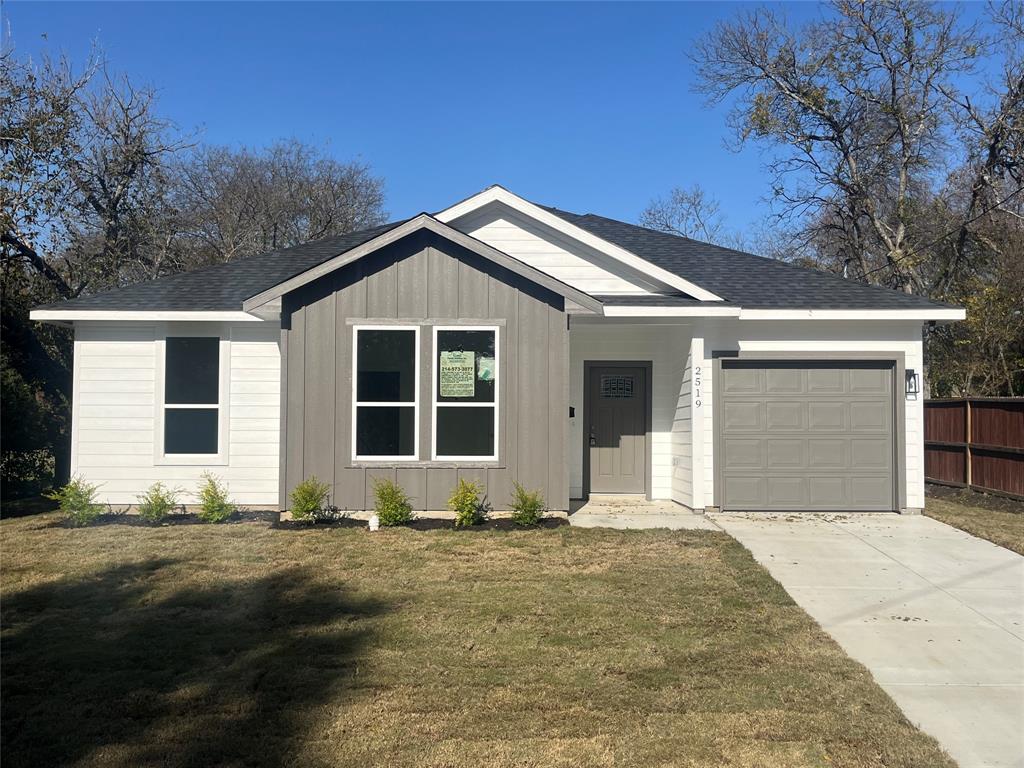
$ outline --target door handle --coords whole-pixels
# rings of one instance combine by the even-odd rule
[[[596,437],[592,432],[589,437],[589,442],[591,446],[596,446],[597,440],[596,442]]]

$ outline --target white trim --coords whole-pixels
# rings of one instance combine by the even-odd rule
[[[557,231],[605,254],[612,258],[657,280],[678,289],[699,300],[708,301],[722,301],[721,297],[662,268],[559,217],[499,186],[493,186],[436,214],[435,218],[447,224],[490,203],[499,202]]]
[[[882,309],[746,309],[736,306],[708,307],[605,305],[604,317],[736,317],[742,320],[792,320],[796,319],[821,320],[921,320],[952,321],[965,319],[966,311],[960,308]]]
[[[604,315],[608,317],[717,317],[721,316],[734,317],[741,317],[741,308],[734,306],[716,307],[643,306],[618,305],[605,305]]]
[[[231,347],[230,328],[215,327],[210,329],[190,328],[170,331],[165,327],[157,330],[154,343],[156,348],[155,373],[155,403],[156,413],[154,425],[154,466],[226,466],[229,462],[230,426],[230,379]],[[167,404],[165,400],[166,370],[166,340],[170,338],[192,337],[210,337],[218,339],[218,404]],[[172,409],[217,409],[218,449],[216,454],[168,454],[164,452],[165,414],[168,407]]]
[[[953,321],[966,319],[966,310],[962,308],[940,308],[901,309],[742,309],[739,314],[740,320],[780,320],[803,319],[832,320],[943,320]]]
[[[420,325],[396,325],[362,324],[352,326],[352,365],[351,388],[351,457],[354,462],[367,463],[384,462],[388,463],[417,461],[419,457],[420,427],[420,392],[421,370],[420,339]],[[359,402],[357,397],[358,385],[358,334],[359,330],[405,331],[411,330],[415,332],[414,357],[414,399],[411,403],[407,401],[381,401]],[[410,407],[414,408],[414,452],[410,455],[384,456],[362,456],[357,454],[357,408],[362,407]]]
[[[72,478],[79,474],[79,435],[80,427],[81,373],[82,347],[83,343],[79,337],[79,329],[75,328],[73,343],[71,410],[72,414],[70,450],[70,474]]]
[[[499,417],[501,365],[500,326],[496,325],[435,325],[432,329],[433,343],[430,369],[431,381],[431,454],[433,461],[450,461],[481,462],[498,461],[500,456],[500,421]],[[439,365],[438,331],[492,331],[494,335],[495,351],[495,376],[494,399],[492,403],[484,402],[464,403],[438,402],[437,379],[437,369]],[[494,414],[494,452],[489,456],[459,456],[439,455],[437,451],[437,410],[438,406],[467,408],[476,407],[492,407]]]
[[[52,321],[203,321],[228,322],[263,322],[263,319],[243,311],[159,311],[81,310],[37,309],[30,312],[30,319],[43,322]]]

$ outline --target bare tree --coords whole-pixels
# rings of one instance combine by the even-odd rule
[[[203,147],[180,166],[175,200],[187,223],[187,233],[201,261],[222,261],[373,226],[384,221],[382,179],[373,176],[368,166],[358,162],[341,162],[327,155],[325,151],[294,139],[278,142],[261,151],[246,149],[235,151],[225,147]]]
[[[224,260],[373,225],[383,220],[383,182],[361,163],[341,163],[320,150],[294,140],[275,143],[265,151],[196,148],[194,140],[158,112],[156,91],[111,74],[97,53],[77,72],[66,59],[19,60],[9,51],[0,56],[0,307],[2,311],[2,378],[5,398],[36,404],[48,414],[37,422],[55,426],[45,436],[34,430],[9,431],[12,421],[4,420],[0,470],[7,488],[9,467],[39,466],[34,457],[41,452],[56,455],[56,477],[66,477],[68,462],[66,434],[70,396],[70,337],[64,330],[28,322],[30,307],[169,274],[202,263]]]
[[[718,201],[708,196],[698,183],[687,188],[677,187],[671,189],[667,196],[654,199],[641,214],[640,221],[642,226],[690,238],[711,242],[715,242],[723,230],[724,222]]]
[[[693,57],[699,66],[699,88],[714,103],[736,96],[730,120],[739,141],[766,141],[775,155],[768,168],[774,176],[773,193],[782,215],[803,221],[808,241],[825,233],[836,259],[852,267],[859,277],[917,292],[925,290],[911,225],[915,199],[935,171],[947,138],[942,123],[955,76],[971,67],[979,48],[977,30],[961,27],[956,12],[912,0],[883,0],[871,3],[835,0],[830,15],[795,32],[773,9],[759,9],[722,24],[700,42]]]
[[[58,298],[71,298],[85,291],[120,285],[167,272],[168,237],[165,231],[172,212],[167,203],[168,171],[172,159],[192,144],[171,122],[156,115],[154,89],[137,87],[126,78],[112,78],[100,58],[94,57],[81,73],[74,73],[67,61],[44,60],[40,66],[6,57],[2,69],[2,137],[3,161],[0,186],[3,195],[2,256],[6,271],[20,263],[44,279]]]

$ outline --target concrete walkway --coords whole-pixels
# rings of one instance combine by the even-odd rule
[[[915,724],[936,738],[963,768],[1024,768],[1024,557],[926,517],[889,515],[752,515],[718,514],[709,518],[745,545],[795,599],[854,658],[864,664]]]
[[[622,496],[599,497],[594,495],[585,503],[571,502],[569,519],[570,525],[581,527],[604,527],[618,529],[641,529],[664,528],[672,530],[722,530],[703,515],[695,514],[687,508],[670,501],[648,501],[642,497]]]

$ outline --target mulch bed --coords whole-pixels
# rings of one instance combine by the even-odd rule
[[[545,518],[536,526],[521,526],[508,518],[490,519],[481,524],[457,529],[453,520],[430,518],[418,518],[408,524],[397,527],[420,531],[453,530],[474,532],[479,531],[505,531],[539,529],[552,529],[570,525],[566,518]],[[300,521],[280,521],[270,526],[276,529],[294,530],[342,528],[367,528],[367,521],[348,518],[322,523],[315,523]]]
[[[204,521],[195,513],[174,513],[158,522],[145,520],[137,514],[129,514],[125,512],[103,514],[84,527],[110,526],[115,525],[145,528],[156,528],[172,526],[249,524],[254,523],[268,524],[270,528],[280,530],[298,530],[352,528],[368,528],[367,521],[343,516],[332,520],[316,522],[308,521],[281,520],[281,513],[274,511],[259,511],[245,510],[236,513],[223,523],[209,523]],[[564,518],[543,518],[536,526],[522,526],[507,518],[495,518],[471,527],[457,528],[452,519],[418,518],[406,525],[400,527],[418,531],[449,530],[472,531],[506,531],[540,529],[552,529],[570,525],[569,521]],[[52,521],[47,527],[56,528],[77,528],[68,519]]]
[[[155,522],[144,519],[138,515],[122,512],[103,514],[90,523],[86,527],[117,525],[136,527],[155,528],[170,526],[189,525],[214,525],[199,518],[196,513],[176,513],[169,515],[161,521]],[[215,525],[227,525],[245,523],[268,523],[273,524],[279,521],[281,513],[274,511],[254,511],[246,510],[237,512],[225,521]],[[50,527],[70,528],[79,527],[65,519],[53,522]]]

